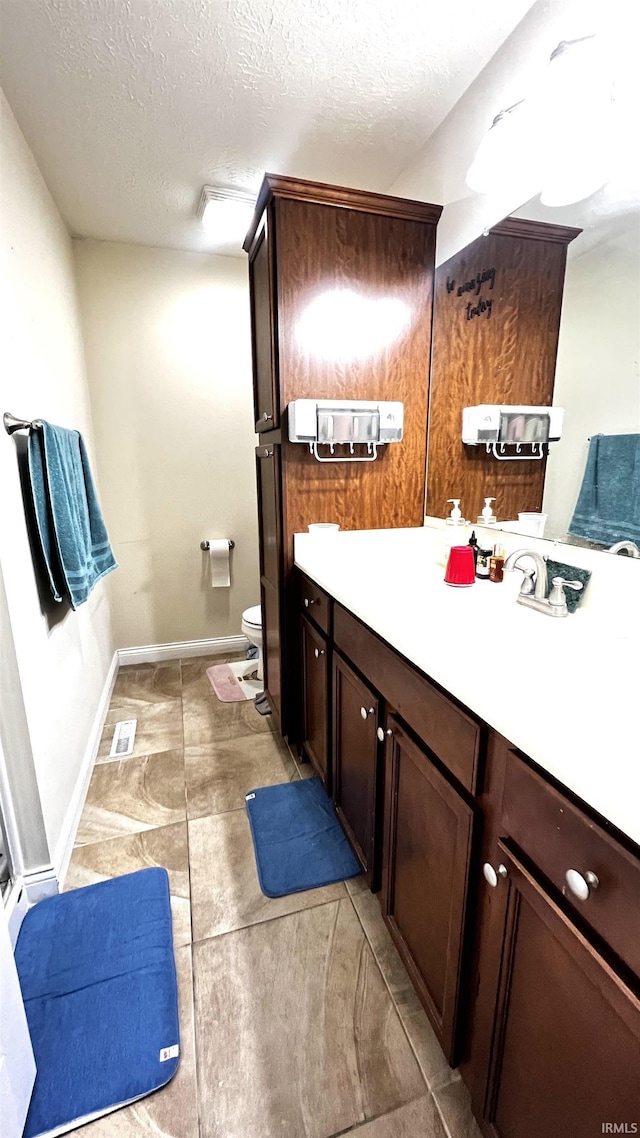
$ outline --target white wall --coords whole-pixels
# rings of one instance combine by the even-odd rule
[[[565,424],[561,443],[551,445],[547,465],[542,509],[549,515],[545,533],[550,537],[565,536],[573,514],[585,467],[589,437],[596,433],[613,434],[640,432],[640,274],[637,219],[633,216],[627,228],[619,224],[612,237],[567,262],[553,403],[565,407]]]
[[[258,551],[248,287],[246,259],[187,253],[80,239],[74,245],[101,482],[115,552],[122,569],[109,580],[117,647],[146,645],[239,634],[242,610],[259,602]],[[227,536],[234,540],[231,589],[210,589],[205,558],[198,547],[202,538]]]
[[[0,413],[9,410],[23,418],[41,418],[82,431],[93,458],[93,441],[70,238],[4,96],[0,92],[2,123],[0,146],[0,311],[3,319],[0,340]],[[50,848],[55,853],[64,837],[86,750],[113,653],[108,600],[103,583],[99,583],[86,604],[75,613],[65,608],[63,619],[57,605],[41,602],[28,539],[16,457],[16,441],[0,431],[0,483],[2,487],[0,539],[0,556],[40,794]],[[10,755],[7,761],[19,761],[20,756]]]

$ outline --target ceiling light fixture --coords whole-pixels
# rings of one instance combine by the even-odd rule
[[[255,207],[255,198],[250,194],[240,190],[204,185],[197,209],[197,215],[215,247],[230,247],[240,249],[252,219]]]
[[[499,112],[495,117],[489,130],[482,140],[466,178],[467,185],[476,192],[486,194],[498,192],[515,196],[522,194],[525,201],[537,192],[537,130],[530,103],[523,99]]]
[[[540,121],[546,124],[546,143],[542,158],[541,181],[541,203],[550,206],[559,206],[583,200],[598,190],[606,180],[610,165],[610,147],[612,108],[612,86],[610,73],[594,35],[570,41],[562,41],[552,54],[540,100]]]
[[[561,41],[552,53],[543,81],[538,91],[499,112],[481,143],[466,177],[468,187],[478,193],[508,195],[523,202],[542,191],[541,200],[546,205],[568,204],[589,196],[603,184],[606,178],[608,150],[607,139],[611,108],[611,83],[602,60],[594,55],[594,34],[573,40]]]

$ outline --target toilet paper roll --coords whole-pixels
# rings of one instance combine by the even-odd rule
[[[228,537],[221,539],[209,539],[209,553],[211,580],[211,587],[214,588],[230,587],[230,550]]]

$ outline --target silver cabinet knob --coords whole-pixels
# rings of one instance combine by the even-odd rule
[[[269,448],[265,448],[264,452],[263,457],[267,458],[273,456],[273,450]]]
[[[498,884],[500,878],[505,879],[508,875],[508,869],[502,864],[499,865],[497,871],[494,868],[488,861],[483,864],[483,874],[488,884],[494,889]]]
[[[366,720],[370,716],[374,715],[374,707],[368,709],[363,706],[360,709],[360,713],[363,720]]]
[[[315,603],[313,599],[305,598],[304,600],[304,604],[305,608],[308,608]]]
[[[385,737],[390,737],[394,734],[391,728],[387,728],[386,731],[381,727],[378,727],[377,732],[377,737],[380,742],[384,741]]]
[[[316,659],[317,659],[325,655],[325,650],[320,650],[322,649],[315,648],[314,651],[314,655]]]
[[[583,875],[578,871],[574,869],[569,869],[565,875],[566,884],[571,894],[580,900],[585,901],[589,898],[591,891],[597,889],[599,885],[599,879],[593,872],[588,871]]]
[[[264,422],[267,422],[273,419],[273,415],[268,413],[265,410],[262,417]]]

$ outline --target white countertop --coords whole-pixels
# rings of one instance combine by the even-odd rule
[[[556,620],[516,604],[521,573],[506,574],[502,585],[482,581],[469,588],[451,588],[443,583],[443,532],[419,528],[344,532],[328,535],[301,534],[295,536],[295,560],[299,568],[405,657],[616,826],[640,845],[640,735],[638,709],[640,698],[640,566],[603,554],[592,554],[591,602],[564,619]],[[568,562],[579,563],[573,549],[563,548]],[[532,547],[531,539],[519,539],[516,547]],[[605,591],[598,575],[612,578]]]

